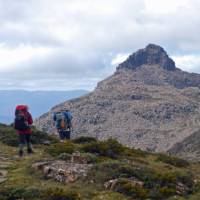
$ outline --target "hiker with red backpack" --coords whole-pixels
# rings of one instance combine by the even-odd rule
[[[68,139],[70,139],[72,128],[72,117],[73,119],[71,112],[67,109],[62,109],[61,111],[54,113],[53,118],[57,130],[60,138],[60,141],[63,142],[63,140]]]
[[[27,153],[29,154],[33,153],[33,151],[31,145],[31,137],[32,131],[30,125],[32,125],[33,121],[32,117],[29,111],[28,110],[28,106],[24,105],[20,105],[16,106],[15,114],[15,118],[14,127],[17,131],[19,135],[19,156],[22,157],[24,153],[23,150],[25,143],[27,146]]]

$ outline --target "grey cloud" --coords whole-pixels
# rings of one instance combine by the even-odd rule
[[[200,19],[200,3],[194,0],[190,1],[187,7],[181,6],[176,12],[164,13],[160,13],[152,12],[147,9],[143,0],[114,0],[106,1],[102,0],[100,3],[96,0],[86,2],[92,7],[85,8],[87,4],[80,0],[75,0],[72,7],[72,1],[60,0],[56,2],[52,0],[23,0],[19,1],[5,0],[0,0],[0,21],[1,25],[0,34],[0,42],[5,43],[10,46],[16,46],[22,44],[46,46],[52,46],[55,50],[49,56],[43,57],[35,57],[25,62],[16,63],[18,69],[13,71],[12,75],[6,74],[1,74],[0,78],[7,77],[12,82],[11,78],[18,81],[12,83],[21,87],[19,80],[23,78],[27,80],[29,79],[36,84],[44,85],[48,79],[62,80],[60,84],[63,85],[64,80],[68,81],[72,81],[77,79],[82,80],[84,87],[86,87],[86,81],[83,81],[82,77],[88,77],[88,87],[91,87],[91,81],[95,86],[95,81],[89,80],[99,80],[114,72],[114,67],[110,64],[113,57],[119,53],[131,53],[149,43],[156,43],[166,48],[170,55],[177,55],[198,54],[200,51]],[[45,82],[38,81],[37,77]],[[195,71],[198,66],[194,66]]]
[[[34,60],[24,62],[19,64],[15,73],[10,76],[17,77],[22,77],[26,75],[26,77],[46,77],[44,76],[51,77],[75,77],[73,78],[80,77],[91,77],[101,76],[104,72],[105,68],[110,65],[111,60],[105,57],[107,56],[102,54],[102,55],[92,52],[76,52],[72,53],[63,48],[59,49],[50,56],[46,57],[37,58]],[[11,72],[9,71],[7,74]]]
[[[20,31],[11,25],[10,27],[2,27],[0,31],[0,41],[3,43],[5,43],[11,47],[15,47],[21,44],[41,45],[48,46],[55,46],[55,47],[64,45],[62,43],[62,42],[57,39],[51,35],[52,34],[45,31],[46,30],[38,29],[36,30],[32,29],[28,29]]]

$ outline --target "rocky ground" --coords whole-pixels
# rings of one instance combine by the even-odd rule
[[[11,163],[8,157],[4,155],[0,155],[0,183],[2,183],[6,181],[7,179],[8,171],[8,167],[9,167]]]

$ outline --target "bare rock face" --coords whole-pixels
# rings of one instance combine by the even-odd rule
[[[99,82],[95,90],[89,94],[80,98],[70,100],[56,106],[35,121],[35,125],[40,129],[51,133],[55,132],[52,119],[52,113],[66,107],[70,108],[74,117],[73,121],[74,129],[71,137],[90,136],[95,137],[101,140],[107,139],[111,137],[128,146],[138,148],[145,150],[160,152],[166,151],[172,148],[176,143],[181,142],[199,129],[200,119],[200,74],[188,73],[176,68],[174,63],[168,56],[165,51],[160,47],[152,44],[130,56],[124,63],[119,65],[116,72],[111,76],[104,80]]]
[[[135,69],[139,67],[139,66],[146,65],[158,65],[167,70],[174,70],[176,69],[174,61],[170,58],[169,58],[167,54],[163,48],[154,44],[149,44],[145,49],[141,49],[139,50],[135,53],[129,56],[129,58],[124,62],[119,65],[117,69],[124,69],[122,68]]]

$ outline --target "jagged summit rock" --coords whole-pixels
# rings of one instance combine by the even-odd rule
[[[142,65],[158,65],[167,70],[174,70],[176,69],[175,62],[170,58],[169,57],[166,52],[163,48],[157,45],[153,44],[150,44],[146,46],[146,48],[138,50],[138,51],[129,56],[129,58],[124,62],[119,65],[117,69],[127,68],[130,69],[135,69]]]

